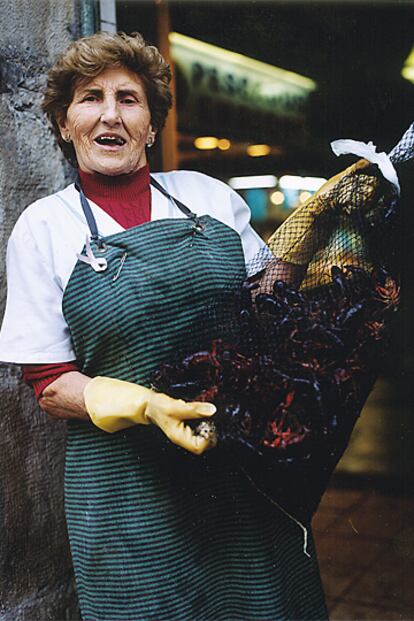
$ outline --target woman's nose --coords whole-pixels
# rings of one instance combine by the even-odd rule
[[[116,124],[120,122],[120,116],[118,107],[118,103],[115,99],[109,98],[103,102],[103,106],[101,116],[101,122],[112,125]]]

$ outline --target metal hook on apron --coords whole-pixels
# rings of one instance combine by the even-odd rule
[[[194,220],[194,224],[193,231],[195,233],[200,233],[204,232],[205,228],[205,224],[198,219],[198,217],[197,216]]]
[[[85,246],[86,252],[86,256],[81,254],[77,254],[77,258],[81,261],[88,264],[97,272],[101,272],[106,270],[108,266],[106,258],[102,257],[96,257],[93,253],[88,234],[86,237]]]

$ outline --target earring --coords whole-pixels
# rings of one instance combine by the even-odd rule
[[[154,142],[154,138],[153,136],[149,136],[148,140],[147,138],[146,146],[149,148],[151,148],[153,146]]]
[[[65,136],[63,138],[64,141],[68,143],[72,142],[71,141],[71,138],[69,134],[65,134]]]

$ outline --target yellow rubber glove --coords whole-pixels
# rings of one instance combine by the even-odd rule
[[[216,412],[216,407],[212,403],[198,402],[185,402],[136,384],[111,378],[98,376],[89,381],[84,390],[84,396],[86,409],[93,423],[102,430],[111,433],[140,424],[148,425],[152,423],[159,427],[170,440],[177,445],[195,454],[200,454],[213,445],[211,439],[197,435],[182,421],[210,417]]]

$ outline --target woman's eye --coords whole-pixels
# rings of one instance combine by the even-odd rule
[[[133,98],[127,97],[128,98],[124,98],[120,101],[122,101],[122,103],[128,104],[130,105],[135,103],[135,100]]]
[[[88,95],[84,97],[83,101],[89,101],[89,102],[93,101],[97,101],[97,96],[93,95]]]

